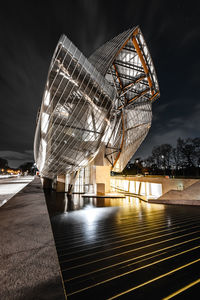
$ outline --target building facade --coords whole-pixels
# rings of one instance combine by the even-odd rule
[[[35,134],[34,149],[35,161],[42,177],[54,179],[67,174],[67,181],[70,185],[74,185],[77,179],[86,167],[90,166],[90,184],[99,184],[97,178],[105,173],[104,177],[112,170],[118,172],[123,170],[146,136],[151,125],[152,117],[152,104],[159,96],[159,87],[153,63],[140,28],[137,26],[122,33],[112,39],[99,48],[87,59],[69,39],[63,35],[60,39],[56,48],[50,65]]]

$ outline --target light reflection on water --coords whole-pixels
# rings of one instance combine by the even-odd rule
[[[121,287],[125,290],[127,282],[131,286],[132,282],[138,282],[138,278],[142,280],[149,280],[148,276],[159,276],[158,272],[168,274],[169,268],[175,268],[180,266],[180,258],[176,259],[174,252],[184,254],[183,261],[185,256],[187,243],[191,241],[187,248],[196,247],[198,240],[198,232],[196,228],[196,223],[199,218],[199,211],[197,208],[154,204],[147,203],[133,197],[127,197],[123,199],[111,198],[84,198],[80,195],[75,195],[71,198],[64,194],[54,192],[49,194],[50,196],[46,203],[51,202],[50,206],[52,211],[51,220],[52,227],[63,276],[63,278],[68,285],[66,289],[71,285],[83,288],[82,283],[90,285],[97,286],[105,282],[105,287],[113,289],[116,291],[116,287]],[[83,299],[93,299],[101,293],[95,290],[94,294]],[[190,257],[186,257],[191,261],[199,257],[197,250],[194,258],[192,252]],[[170,266],[164,259],[169,257],[171,259],[175,257]],[[113,278],[121,279],[113,285]],[[137,273],[133,279],[132,275],[136,271],[133,269],[138,269]],[[107,286],[107,279],[111,280],[111,285]],[[101,287],[104,300],[104,286]],[[125,274],[131,274],[131,277],[124,277]],[[190,234],[195,234],[194,241]],[[185,226],[185,220],[190,222]],[[159,266],[163,258],[163,265]],[[193,227],[189,228],[192,221]],[[181,273],[180,277],[181,281],[183,277]],[[146,267],[151,269],[146,271]]]
[[[117,198],[86,198],[81,195],[75,194],[70,197],[63,193],[49,192],[44,194],[46,194],[47,204],[52,224],[55,229],[56,234],[60,235],[64,231],[71,235],[78,233],[84,241],[89,241],[91,242],[98,241],[100,234],[100,239],[105,230],[115,230],[120,237],[124,237],[124,232],[123,225],[127,223],[131,228],[135,228],[140,224],[148,222],[153,223],[158,213],[161,219],[165,213],[165,205],[160,205],[147,203],[135,197]]]
[[[132,197],[120,198],[83,198],[82,195],[74,195],[69,197],[64,193],[48,192],[50,193],[46,193],[47,204],[55,236],[63,236],[66,238],[71,237],[76,240],[76,237],[84,242],[99,242],[99,239],[103,238],[107,239],[107,234],[116,234],[119,238],[123,238],[126,231],[140,230],[142,232],[143,228],[148,228],[150,230],[159,224],[165,222],[168,228],[172,227],[176,218],[176,214],[187,214],[189,210],[197,212],[192,208],[188,208],[177,206],[168,206],[164,205],[147,203],[137,198]]]
[[[83,197],[79,194],[74,194],[71,196],[69,196],[65,193],[61,193],[51,192],[50,195],[46,195],[48,199],[49,204],[50,215],[55,215],[62,214],[69,215],[76,214],[77,218],[80,215],[84,215],[88,221],[90,223],[101,218],[105,219],[108,214],[115,212],[115,221],[120,222],[124,220],[124,218],[128,218],[128,215],[133,213],[133,212],[137,214],[139,218],[142,218],[144,212],[147,213],[147,218],[151,218],[153,216],[147,212],[156,212],[161,211],[165,209],[164,205],[155,204],[151,204],[134,197],[118,198],[89,198]],[[120,212],[118,215],[118,210]]]

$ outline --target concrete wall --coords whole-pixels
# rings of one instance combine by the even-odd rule
[[[65,175],[59,175],[61,176],[57,176],[56,191],[57,192],[65,192]]]
[[[95,166],[95,174],[97,189],[97,193],[100,192],[102,192],[102,185],[99,184],[104,184],[105,186],[105,193],[109,193],[110,191],[110,166]],[[101,186],[101,190],[98,191],[98,187],[100,188]]]
[[[178,204],[196,205],[200,205],[200,180],[197,182],[196,182],[183,190],[171,190],[164,194],[156,200],[156,203]]]
[[[92,164],[95,166],[106,166],[110,167],[110,163],[109,162],[105,157],[106,148],[105,144],[102,144],[99,151],[97,155],[93,161]]]

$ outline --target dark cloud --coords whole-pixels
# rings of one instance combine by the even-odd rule
[[[136,155],[148,154],[154,145],[165,142],[174,143],[178,137],[199,136],[199,87],[200,77],[199,73],[200,65],[200,5],[197,1],[173,0],[149,0],[125,0],[121,2],[111,0],[107,1],[103,0],[66,0],[64,1],[16,1],[12,4],[8,3],[1,7],[0,14],[0,37],[1,41],[0,54],[0,105],[1,110],[0,125],[0,156],[3,156],[16,163],[33,159],[32,153],[36,114],[40,105],[49,65],[54,50],[61,34],[65,33],[83,53],[87,56],[109,39],[121,32],[136,25],[140,25],[144,35],[156,68],[162,97],[153,106],[153,121],[151,130],[145,141],[138,151]],[[27,148],[32,152],[27,154]]]
[[[21,150],[21,152],[5,150],[1,151],[0,149],[0,157],[7,159],[9,163],[9,167],[16,168],[23,164],[25,162],[32,162],[33,160],[33,150],[25,150],[23,153]]]

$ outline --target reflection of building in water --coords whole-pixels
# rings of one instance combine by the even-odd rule
[[[152,104],[159,96],[159,88],[152,60],[143,36],[139,27],[134,27],[118,35],[98,49],[87,59],[67,37],[63,35],[59,41],[52,59],[49,70],[41,107],[38,117],[34,145],[35,161],[42,177],[49,180],[56,181],[56,187],[58,191],[66,190],[80,192],[98,192],[103,194],[110,191],[110,171],[122,171],[146,136],[151,125],[152,115]]]

